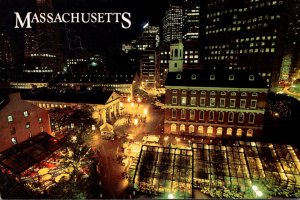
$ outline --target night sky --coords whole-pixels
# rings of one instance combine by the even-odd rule
[[[108,51],[114,51],[118,49],[123,42],[127,42],[133,39],[141,33],[142,27],[145,23],[149,21],[151,25],[160,25],[162,21],[162,18],[169,2],[169,0],[53,0],[54,10],[53,12],[131,12],[131,20],[132,24],[130,29],[122,29],[119,24],[78,24],[74,26],[69,24],[63,25],[60,28],[62,39],[61,43],[65,44],[64,31],[70,29],[81,38],[82,46],[88,50],[93,52],[110,50]],[[34,0],[0,0],[0,11],[1,15],[0,24],[0,28],[4,28],[10,31],[16,46],[20,46],[20,43],[23,37],[22,30],[14,30],[15,16],[13,12],[17,11],[21,13],[25,13],[29,11],[35,12],[34,7]]]

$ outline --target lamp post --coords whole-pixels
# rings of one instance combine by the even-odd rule
[[[252,189],[254,192],[256,196],[256,197],[260,198],[264,195],[263,194],[255,184],[254,186],[253,184]]]

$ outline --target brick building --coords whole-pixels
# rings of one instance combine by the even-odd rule
[[[19,93],[13,93],[9,95],[9,99],[0,100],[0,104],[2,104],[0,107],[0,153],[8,149],[19,143],[22,143],[30,138],[40,134],[41,132],[45,132],[49,133],[51,132],[48,111],[47,111],[36,106],[21,100]]]
[[[166,86],[165,111],[164,132],[167,134],[178,134],[199,136],[220,137],[254,137],[259,136],[262,130],[266,101],[266,97],[268,90],[266,84],[262,81],[261,77],[255,74],[247,72],[240,72],[232,71],[220,73],[191,70],[187,71],[170,73],[167,75]]]

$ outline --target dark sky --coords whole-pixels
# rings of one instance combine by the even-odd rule
[[[131,12],[131,20],[132,24],[130,29],[123,30],[119,24],[83,24],[72,26],[69,24],[59,27],[62,33],[67,29],[72,29],[81,39],[83,47],[89,50],[94,51],[110,49],[114,50],[119,47],[121,43],[135,38],[141,32],[143,24],[149,21],[153,25],[160,25],[169,0],[53,0],[54,10],[53,12]],[[15,16],[13,12],[16,11],[25,13],[29,11],[34,11],[34,0],[0,0],[0,11],[1,15],[0,24],[0,28],[9,30],[16,43],[20,42],[22,39],[22,30],[17,30],[13,28],[15,21]],[[62,38],[64,38],[64,34],[62,34]]]

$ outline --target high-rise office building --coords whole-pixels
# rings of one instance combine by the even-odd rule
[[[141,36],[137,37],[136,44],[137,51],[139,52],[140,58],[140,75],[142,86],[147,89],[147,88],[151,88],[156,87],[156,76],[157,72],[156,65],[156,48],[158,45],[160,40],[159,35],[159,27],[153,26],[144,26],[144,28],[143,32]]]
[[[183,19],[182,17],[183,23],[183,30],[182,28],[183,39],[188,40],[195,40],[199,39],[200,31],[201,31],[200,26],[200,5],[201,1],[191,0],[183,0],[183,6],[182,4],[183,10]]]
[[[281,66],[283,65],[284,49],[287,30],[291,15],[290,9],[294,0],[288,0],[284,1],[280,0],[269,1],[249,0],[225,0],[221,1],[213,0],[208,0],[206,11],[205,46],[205,66],[214,69],[245,70],[253,70],[261,74],[270,86],[277,87],[280,78]]]
[[[0,30],[0,65],[4,65],[9,66],[13,65],[15,62],[13,54],[12,46],[11,41],[7,33],[8,32],[4,30]]]
[[[42,73],[49,72],[62,71],[62,60],[63,62],[62,52],[60,46],[59,29],[55,24],[45,23],[37,23],[33,30],[26,30],[24,37],[24,59],[25,61],[24,72],[31,72]],[[52,0],[36,0],[36,13],[45,13],[53,11]]]
[[[182,39],[182,7],[180,6],[174,5],[170,5],[166,12],[164,17],[163,20],[163,26],[162,30],[163,38],[163,42],[169,42],[178,39]]]

